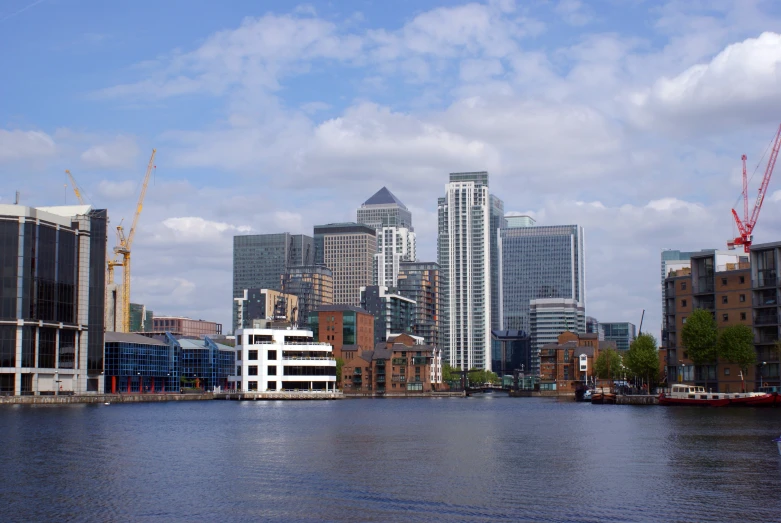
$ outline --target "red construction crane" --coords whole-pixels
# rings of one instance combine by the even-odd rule
[[[742,155],[743,170],[742,168],[743,186],[744,217],[742,221],[736,211],[732,208],[732,213],[738,229],[740,236],[727,243],[729,249],[734,249],[736,245],[743,245],[746,253],[750,252],[750,248],[753,238],[752,233],[757,221],[769,183],[781,146],[781,127],[780,125],[772,145],[772,149],[764,175],[758,193],[751,216],[748,215],[748,200],[746,162],[747,158],[746,154]]]

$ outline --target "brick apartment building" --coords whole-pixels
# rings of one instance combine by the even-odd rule
[[[594,362],[599,356],[600,351],[609,348],[617,348],[614,341],[599,341],[597,333],[575,333],[567,331],[559,335],[556,343],[544,345],[540,351],[540,390],[554,390],[561,393],[574,392],[579,384],[592,380],[594,373]]]
[[[341,358],[346,362],[355,358],[363,351],[370,351],[374,349],[374,317],[363,309],[349,305],[324,305],[309,313],[309,325],[316,341],[330,343],[333,347],[334,358]]]

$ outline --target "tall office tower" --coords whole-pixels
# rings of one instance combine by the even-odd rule
[[[398,289],[400,294],[414,300],[416,304],[415,320],[413,326],[413,334],[423,337],[425,344],[439,348],[441,344],[440,339],[441,319],[440,304],[440,266],[434,262],[401,262],[398,280]]]
[[[233,259],[233,298],[242,298],[244,289],[263,288],[281,291],[282,276],[289,267],[311,264],[314,253],[313,239],[305,235],[297,235],[286,233],[278,234],[248,235],[234,236]],[[237,304],[233,302],[233,330],[237,329]]]
[[[501,279],[501,268],[498,247],[500,230],[507,227],[507,221],[504,215],[504,205],[503,201],[494,195],[490,195],[490,264],[491,286],[491,330],[497,330],[502,328],[501,308],[499,303],[500,291],[499,287]]]
[[[403,334],[412,334],[415,315],[416,304],[414,300],[403,296],[394,289],[377,286],[367,286],[360,289],[361,299],[361,308],[372,314],[375,319],[374,336],[375,344],[386,342],[389,336]]]
[[[367,225],[358,223],[333,223],[335,224],[319,225],[314,227],[314,235],[315,251],[324,253],[322,259],[325,266],[331,270],[333,275],[334,304],[343,304],[355,306],[360,305],[360,288],[371,285],[373,280],[373,266],[374,256],[377,252],[377,241],[375,229]]]
[[[450,173],[449,183],[445,185],[446,196],[438,199],[438,261],[441,272],[441,305],[444,319],[442,325],[443,356],[450,365],[464,369],[478,368],[490,370],[491,302],[490,211],[487,172]]]
[[[531,299],[548,298],[567,298],[586,304],[584,240],[583,228],[577,225],[551,226],[508,228],[502,230],[499,240],[500,259],[502,268],[500,294],[500,301],[503,318],[503,328],[530,332],[529,303]]]
[[[103,390],[104,352],[104,323],[107,228],[107,212],[87,205],[33,208],[19,205],[0,205],[0,394],[46,394],[97,392]]]
[[[414,261],[416,257],[416,239],[412,223],[411,213],[402,202],[384,186],[369,199],[365,201],[357,211],[357,222],[372,226],[377,231],[377,251],[374,262],[374,284],[380,286],[395,287],[399,269],[399,263],[403,261]]]
[[[334,300],[333,274],[330,269],[322,265],[292,266],[288,272],[288,277],[285,291],[298,297],[298,304],[297,321],[300,328],[307,328],[309,319],[309,313],[322,306],[333,304]]]
[[[529,305],[530,313],[530,331],[532,347],[532,372],[539,376],[539,356],[540,350],[545,344],[557,343],[559,335],[566,331],[582,334],[586,332],[586,321],[585,308],[583,303],[573,299],[563,298],[545,298],[531,300]]]

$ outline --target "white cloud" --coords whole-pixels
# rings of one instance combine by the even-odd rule
[[[567,23],[573,26],[582,26],[587,24],[593,20],[593,15],[589,12],[590,10],[579,0],[560,0],[554,9],[555,12]]]
[[[177,242],[196,243],[207,243],[226,239],[231,237],[236,234],[245,234],[251,232],[251,227],[244,225],[237,225],[221,222],[211,221],[198,217],[175,217],[164,220],[162,224],[165,229],[159,232],[164,236],[166,240],[172,240]]]
[[[98,145],[92,146],[81,154],[81,159],[85,166],[90,168],[109,169],[115,169],[128,168],[133,166],[138,155],[139,151],[135,138],[128,136],[119,135],[114,140]]]
[[[54,155],[57,151],[57,147],[52,137],[45,133],[40,131],[25,131],[17,130],[9,131],[0,129],[0,162],[7,161],[27,159],[36,159],[42,157],[48,157]]]

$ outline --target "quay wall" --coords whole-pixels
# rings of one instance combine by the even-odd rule
[[[56,395],[0,396],[0,405],[52,405],[75,404],[128,403],[151,402],[180,401],[198,401],[214,399],[214,393],[180,394],[91,394],[69,395]]]
[[[650,395],[616,395],[616,404],[621,405],[658,405],[659,403],[658,396]]]

